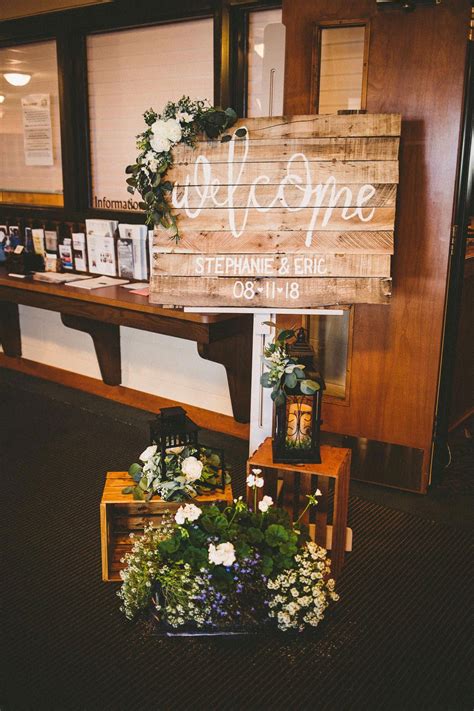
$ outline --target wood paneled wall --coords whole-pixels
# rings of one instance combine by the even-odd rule
[[[470,10],[470,0],[454,0],[437,5],[418,8],[410,14],[398,9],[379,10],[373,0],[283,0],[283,18],[287,31],[285,100],[285,113],[290,114],[311,113],[311,62],[314,25],[325,21],[370,18],[370,36],[367,105],[368,112],[401,112],[403,121],[400,160],[401,168],[397,214],[395,255],[393,259],[393,296],[390,306],[355,306],[350,403],[348,407],[326,402],[324,409],[325,429],[425,450],[425,455],[418,490],[425,491],[428,483],[431,446],[439,370],[451,226],[463,97],[464,73]]]

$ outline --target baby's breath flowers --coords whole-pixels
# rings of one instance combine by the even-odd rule
[[[273,594],[269,602],[269,617],[276,619],[279,630],[284,631],[292,629],[302,631],[308,626],[316,627],[322,619],[330,600],[336,601],[340,598],[335,591],[335,583],[333,579],[328,578],[330,571],[330,562],[327,558],[325,549],[312,542],[308,542],[305,548],[294,557],[297,565],[294,569],[285,570],[273,579],[268,580],[267,587]]]

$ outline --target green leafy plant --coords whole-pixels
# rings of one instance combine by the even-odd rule
[[[137,136],[137,148],[139,152],[135,162],[125,168],[127,189],[132,195],[136,191],[143,197],[138,206],[146,212],[146,223],[151,226],[159,224],[170,232],[171,239],[180,240],[176,217],[171,211],[170,198],[173,185],[166,177],[166,173],[173,163],[173,148],[181,143],[194,147],[199,134],[204,133],[209,139],[216,139],[237,121],[237,113],[231,108],[223,109],[213,106],[206,100],[193,100],[184,95],[178,102],[168,102],[160,114],[150,109],[143,114],[147,129]]]
[[[134,484],[124,488],[123,493],[132,495],[135,500],[150,500],[155,494],[167,501],[181,501],[194,498],[199,495],[212,492],[230,482],[229,470],[225,469],[219,453],[213,450],[201,446],[197,449],[190,446],[169,448],[163,458],[156,445],[150,445],[140,456],[141,463],[133,463],[130,467],[128,472]]]
[[[303,395],[311,395],[320,389],[320,383],[306,377],[304,371],[305,367],[290,356],[287,343],[296,337],[296,332],[291,329],[281,331],[269,345],[264,349],[264,363],[268,370],[261,375],[260,382],[264,388],[272,388],[271,396],[276,405],[282,405],[285,401],[286,395],[291,391],[300,390]],[[269,325],[276,328],[276,324],[272,322],[265,322]]]
[[[276,625],[280,630],[304,628],[318,625],[330,600],[337,600],[326,551],[310,540],[303,526],[292,523],[287,512],[274,506],[270,497],[264,497],[255,511],[240,499],[235,500],[231,506],[211,505],[201,509],[191,503],[180,507],[172,520],[166,519],[161,533],[151,527],[147,528],[141,541],[136,539],[131,553],[126,556],[126,568],[122,572],[122,587],[118,594],[122,600],[122,609],[129,619],[148,609],[151,602],[155,619],[173,627],[220,629]],[[308,506],[317,504],[319,491],[308,497]]]

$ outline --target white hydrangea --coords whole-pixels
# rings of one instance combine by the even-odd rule
[[[272,497],[265,495],[262,499],[258,504],[258,508],[262,513],[266,513],[270,507],[274,504]]]
[[[159,139],[157,140],[167,141],[171,144],[179,142],[182,136],[182,130],[179,122],[175,119],[170,118],[169,120],[160,119],[154,122],[151,128],[153,135],[153,139]],[[150,142],[153,148],[153,141]]]
[[[211,544],[208,546],[209,562],[218,565],[230,566],[236,560],[235,551],[233,544],[229,542],[225,542],[217,545]]]
[[[186,505],[179,507],[175,515],[175,520],[178,525],[183,525],[187,521],[191,522],[197,520],[203,511],[198,507],[193,504],[186,504]]]

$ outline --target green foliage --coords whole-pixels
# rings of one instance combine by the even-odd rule
[[[271,397],[276,406],[283,405],[289,390],[294,392],[298,390],[303,394],[311,395],[320,389],[320,385],[316,381],[305,378],[304,365],[298,363],[294,358],[290,357],[288,349],[288,342],[297,336],[293,329],[285,329],[275,336],[275,340],[266,347],[264,353],[264,363],[268,370],[261,375],[260,382],[263,387],[272,389]],[[276,324],[267,321],[266,324],[276,328]]]
[[[199,133],[205,133],[208,138],[216,139],[236,122],[238,114],[231,108],[223,109],[213,106],[206,100],[193,100],[184,95],[179,101],[167,103],[160,115],[151,108],[143,114],[147,129],[138,135],[136,145],[139,152],[135,163],[125,167],[127,189],[132,195],[136,190],[142,198],[139,207],[146,212],[146,222],[150,227],[159,224],[170,232],[170,238],[178,242],[179,234],[176,217],[172,214],[169,195],[173,187],[172,183],[166,179],[166,173],[173,163],[173,147],[180,142],[194,147]],[[172,140],[165,141],[158,151],[153,145],[154,137],[154,126],[157,121],[168,121],[171,119],[178,122],[181,136],[174,135]],[[236,134],[240,136],[245,135],[246,129],[238,129]]]
[[[202,494],[213,492],[222,487],[222,483],[229,484],[231,479],[229,470],[223,468],[219,453],[209,448],[201,447],[197,449],[190,446],[169,450],[163,460],[159,451],[144,463],[133,463],[130,467],[128,473],[134,484],[121,489],[123,494],[132,494],[135,500],[150,500],[155,494],[167,501],[183,501],[190,500]],[[201,463],[202,467],[199,478],[191,481],[182,473],[183,461],[192,456]]]

